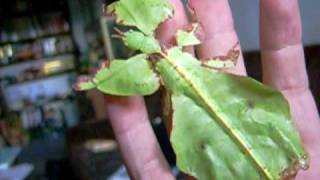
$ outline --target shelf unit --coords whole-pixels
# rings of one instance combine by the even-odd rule
[[[76,48],[72,34],[71,24],[69,15],[68,4],[66,0],[53,0],[45,1],[35,0],[25,1],[28,5],[30,9],[19,12],[14,11],[16,0],[5,0],[1,3],[9,8],[5,11],[0,6],[0,24],[3,28],[0,31],[0,40],[0,71],[0,95],[2,94],[2,100],[6,106],[0,105],[6,109],[8,113],[15,112],[21,115],[26,111],[27,107],[32,107],[42,109],[46,106],[50,106],[58,101],[65,101],[62,105],[67,107],[58,107],[62,110],[73,108],[78,109],[76,98],[64,98],[67,97],[76,97],[72,89],[72,85],[77,75],[77,59]],[[69,101],[72,101],[72,106],[67,105]],[[43,113],[42,120],[46,119]],[[1,78],[6,80],[1,82]],[[17,101],[12,102],[12,98]],[[74,118],[78,115],[75,113]]]
[[[10,84],[5,87],[6,88],[11,87],[11,88],[15,86],[21,85],[29,83],[31,83],[47,79],[62,75],[76,72],[73,70],[75,69],[72,69],[68,70],[56,73],[52,73],[52,74],[40,77],[38,77],[28,80],[23,81]]]
[[[39,94],[40,93],[44,95],[48,93],[47,90],[42,91],[41,88],[43,88],[43,84],[54,83],[54,88],[58,89],[62,89],[59,93],[61,94],[54,96],[53,96],[49,98],[47,97],[43,98],[39,97],[36,102],[34,102],[30,99],[27,104],[28,104],[27,107],[24,101],[14,101],[15,103],[8,104],[8,109],[9,109],[15,112],[19,112],[24,110],[26,108],[31,106],[32,107],[38,107],[41,105],[46,105],[42,103],[45,102],[49,103],[53,102],[52,99],[60,99],[58,100],[65,99],[61,97],[75,96],[71,88],[67,87],[66,83],[61,84],[61,83],[57,83],[57,79],[58,81],[62,81],[65,79],[70,79],[68,80],[75,79],[77,74],[73,71],[64,71],[66,72],[57,73],[47,76],[40,78],[35,79],[28,81],[23,82],[10,85],[3,89],[4,94],[6,94],[6,101],[11,101],[16,98],[15,95],[20,96],[27,93]],[[48,87],[52,87],[52,85],[48,85]],[[37,90],[38,86],[40,89]],[[55,85],[59,84],[59,86]],[[18,99],[20,99],[19,96]],[[34,87],[32,88],[29,87]],[[17,91],[18,93],[15,92]],[[38,91],[36,92],[33,91]]]
[[[70,32],[66,31],[68,32],[62,32],[51,34],[43,35],[36,37],[24,39],[19,40],[15,41],[12,41],[0,42],[0,46],[8,44],[15,44],[30,43],[40,39],[51,38],[55,37],[62,36],[70,35]]]
[[[21,18],[28,18],[31,20],[34,18],[38,18],[43,16],[54,15],[58,14],[63,16],[68,23],[71,28],[69,16],[69,12],[67,6],[67,0],[52,0],[44,2],[44,1],[35,0],[28,2],[22,2],[15,0],[5,0],[1,3],[6,7],[6,11],[2,11],[5,9],[2,6],[0,9],[0,23],[8,22],[8,20],[14,24],[16,23],[15,20]],[[63,30],[52,33],[46,33],[46,31],[43,32],[34,37],[25,38],[17,40],[2,41],[0,40],[0,48],[7,45],[14,46],[21,44],[29,44],[31,47],[34,42],[45,39],[50,38],[55,38],[65,36],[69,36],[72,41],[73,41],[71,33],[73,32],[69,29],[66,31]],[[18,66],[25,63],[31,63],[35,62],[44,61],[49,58],[54,58],[59,56],[71,54],[75,54],[74,48],[72,51],[61,52],[48,55],[44,54],[37,58],[33,58],[22,60],[23,59],[10,58],[9,62],[4,62],[0,65],[0,69],[3,70],[10,67]],[[76,66],[75,68],[69,70],[40,77],[30,80],[16,83],[18,84],[29,83],[35,81],[40,81],[43,79],[49,78],[67,72],[71,72],[76,70]],[[38,32],[39,28],[43,28],[43,24],[37,25],[31,24],[35,29],[33,30]],[[23,10],[15,8],[19,6],[24,7]],[[11,84],[8,86],[13,86],[16,84]],[[72,46],[75,47],[74,42]],[[74,64],[76,65],[76,60]],[[30,28],[29,26],[26,27]],[[1,48],[0,53],[1,55]]]

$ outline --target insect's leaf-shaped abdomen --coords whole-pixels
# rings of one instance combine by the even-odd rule
[[[109,11],[114,13],[117,17],[117,21],[121,24],[130,26],[134,26],[147,35],[152,35],[154,31],[158,26],[159,24],[172,15],[173,11],[171,6],[167,0],[120,0],[109,6]]]
[[[177,155],[178,166],[184,171],[200,179],[243,179],[250,179],[256,177],[263,179],[279,179],[289,171],[293,173],[301,168],[305,168],[307,161],[306,153],[303,148],[297,131],[294,127],[290,117],[288,104],[284,97],[278,92],[265,86],[250,78],[214,72],[201,66],[192,56],[181,52],[178,48],[169,50],[167,57],[158,64],[158,69],[166,85],[173,95],[173,103],[174,109],[173,120],[174,126],[171,137],[174,149]],[[182,105],[181,100],[186,104]]]
[[[91,79],[87,81],[81,81],[77,84],[78,90],[85,90],[95,88],[107,94],[123,96],[144,95],[149,95],[155,92],[159,87],[159,80],[156,74],[153,70],[149,63],[145,54],[141,54],[133,57],[127,60],[112,60],[109,66],[105,67],[98,71],[96,75]]]

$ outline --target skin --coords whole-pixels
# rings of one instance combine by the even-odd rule
[[[279,90],[286,96],[289,101],[294,122],[300,133],[311,159],[311,165],[308,171],[302,171],[297,175],[296,179],[300,180],[315,180],[320,178],[320,172],[318,168],[320,167],[320,124],[319,117],[313,97],[309,89],[307,73],[306,72],[303,46],[301,43],[301,23],[299,9],[297,0],[260,0],[260,25],[263,78],[264,83]],[[148,119],[144,101],[142,97],[123,97],[107,96],[106,98],[108,103],[106,109],[110,117],[110,120],[120,147],[123,158],[129,173],[132,179],[153,180],[174,179],[169,167],[161,151]],[[190,0],[189,5],[192,15],[192,19],[200,22],[201,27],[200,36],[203,42],[201,45],[194,48],[187,48],[192,53],[194,49],[202,60],[225,54],[238,40],[234,27],[231,11],[227,0]],[[175,9],[175,13],[173,17],[162,24],[157,31],[157,37],[164,46],[171,47],[174,43],[174,35],[177,29],[185,27],[188,23],[187,17],[183,6],[179,0],[170,0]],[[241,75],[246,75],[242,54],[240,55],[237,66],[229,71],[229,72]]]

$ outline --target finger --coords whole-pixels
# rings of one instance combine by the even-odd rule
[[[188,26],[189,22],[183,5],[180,0],[169,0],[174,9],[174,13],[172,17],[160,25],[157,30],[157,38],[161,43],[161,44],[166,46],[167,47],[171,47],[175,45],[176,45],[175,36],[177,30],[182,29],[187,26]],[[161,95],[163,110],[163,114],[165,119],[165,123],[168,134],[170,134],[170,133],[172,129],[172,115],[171,98],[169,92],[164,89],[161,91]],[[187,48],[183,50],[186,51],[194,55],[194,51],[193,47],[187,47]],[[191,177],[187,177],[188,180],[193,180],[193,178]]]
[[[297,0],[284,0],[280,1],[276,0],[261,0],[261,43],[262,53],[263,75],[264,82],[280,90],[288,97],[289,101],[296,99],[300,99],[300,106],[303,102],[305,106],[300,108],[308,108],[306,112],[296,109],[296,106],[292,106],[293,114],[302,119],[306,119],[306,116],[313,116],[308,118],[309,120],[306,124],[303,120],[300,125],[298,118],[298,128],[303,127],[311,123],[310,119],[316,119],[317,115],[313,99],[310,93],[308,83],[308,79],[305,65],[303,47],[301,43],[301,24],[298,4]],[[313,127],[320,127],[318,120],[311,125],[317,125]],[[308,133],[301,132],[305,135],[310,135],[310,130],[316,128],[311,128]]]
[[[234,27],[233,19],[229,5],[228,0],[189,0],[188,6],[190,10],[192,15],[192,19],[200,23],[201,28],[202,44],[196,48],[198,56],[202,59],[208,59],[212,58],[216,56],[226,55],[231,48],[239,41],[236,33]],[[236,67],[227,71],[237,74],[245,75],[246,73],[242,55],[240,52],[240,56]]]
[[[260,15],[261,21],[260,27],[262,55],[263,75],[263,81],[268,84],[282,91],[289,101],[295,124],[299,131],[310,155],[311,159],[311,166],[309,171],[299,173],[298,178],[305,179],[313,179],[316,177],[320,177],[320,173],[317,169],[320,164],[320,143],[318,139],[320,135],[320,122],[315,103],[311,93],[309,89],[308,80],[305,64],[303,46],[301,43],[301,23],[298,4],[298,0],[261,0],[260,7]]]
[[[260,26],[262,57],[264,74],[263,78],[264,82],[281,90],[285,90],[296,89],[303,90],[308,88],[308,82],[304,59],[303,47],[301,43],[301,24],[297,0],[285,0],[281,1],[275,0],[261,0],[261,28]]]
[[[170,169],[161,151],[158,143],[149,121],[143,98],[139,96],[131,97],[125,97],[107,96],[107,111],[117,140],[120,146],[120,150],[122,155],[131,179],[174,179],[170,171]]]
[[[157,29],[156,34],[157,39],[159,40],[161,44],[168,48],[172,47],[172,46],[176,45],[175,35],[177,31],[177,30],[182,29],[187,26],[188,26],[189,22],[183,5],[180,0],[169,0],[174,9],[174,13],[172,17],[171,17],[160,25]],[[193,54],[193,48],[189,47],[188,47],[187,51]]]
[[[182,29],[188,25],[189,23],[184,7],[180,0],[169,0],[174,9],[174,13],[172,17],[171,17],[160,25],[157,30],[156,32],[156,36],[159,41],[166,47],[171,47],[175,45],[176,45],[175,36],[177,30]],[[161,91],[161,96],[163,109],[163,113],[165,118],[165,122],[166,128],[169,134],[170,134],[172,127],[172,115],[171,108],[172,110],[171,103],[171,98],[169,94],[166,90],[162,90],[164,91]],[[194,53],[193,48],[191,47],[187,47],[189,48],[184,50],[187,51],[192,54]]]

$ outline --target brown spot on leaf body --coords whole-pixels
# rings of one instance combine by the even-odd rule
[[[208,147],[207,143],[202,141],[201,143],[200,141],[200,149],[202,150],[206,150],[207,146]]]
[[[247,103],[248,108],[251,109],[255,108],[255,104],[254,101],[250,100],[248,100]]]
[[[300,169],[304,169],[301,167],[301,163],[298,162],[298,160],[294,160],[291,165],[292,166],[290,166],[282,171],[280,174],[280,179],[283,180],[294,180],[297,174]]]
[[[169,135],[170,135],[171,131],[173,127],[172,123],[173,115],[172,103],[171,99],[171,95],[169,91],[163,87],[160,91],[161,95],[162,112],[166,128]]]

